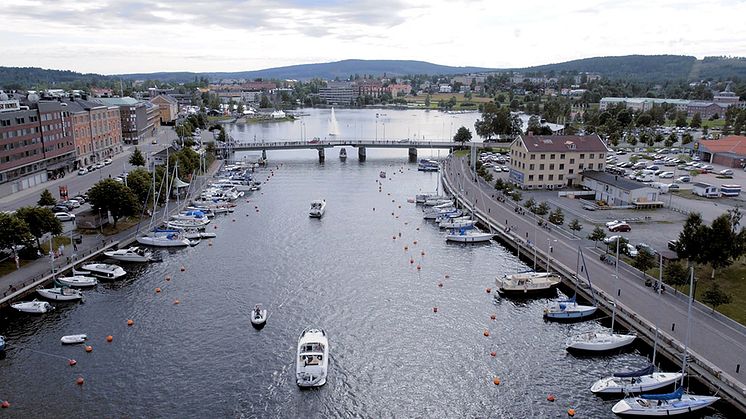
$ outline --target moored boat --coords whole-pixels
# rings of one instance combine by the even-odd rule
[[[328,366],[329,346],[327,337],[323,329],[307,328],[301,334],[298,341],[296,363],[296,382],[299,387],[316,387],[326,384]]]
[[[43,301],[34,300],[29,302],[23,302],[11,304],[11,307],[21,312],[33,314],[43,314],[54,309],[52,305],[47,302]]]
[[[603,378],[594,382],[591,388],[591,392],[599,394],[639,394],[659,389],[675,383],[682,378],[682,372],[676,372],[667,373],[663,372],[655,372],[654,365],[650,365],[639,370],[612,374],[612,376]]]
[[[605,352],[620,349],[630,344],[636,339],[636,335],[632,333],[626,334],[613,333],[610,331],[608,332],[589,332],[574,336],[568,339],[566,350],[571,351],[598,352]]]
[[[85,334],[79,334],[75,335],[69,335],[63,336],[60,340],[62,344],[77,344],[85,342],[87,339],[87,335]]]
[[[111,251],[104,252],[104,255],[112,259],[120,261],[129,262],[138,262],[143,263],[148,262],[152,260],[152,253],[144,249],[142,249],[136,246],[132,246],[125,249],[119,249]]]
[[[497,291],[502,294],[518,294],[539,293],[548,291],[554,288],[561,282],[561,278],[556,273],[542,272],[524,272],[503,276],[505,277],[496,279]]]
[[[252,311],[251,317],[251,321],[252,325],[256,328],[260,328],[265,327],[268,316],[268,311],[262,308],[260,304],[257,304]]]
[[[387,176],[385,171],[380,171],[379,173],[379,177],[382,178],[386,178]]]
[[[340,160],[346,160],[347,156],[347,152],[345,147],[341,148],[340,153],[339,151],[339,156]]]
[[[453,231],[449,234],[446,235],[446,241],[464,243],[481,243],[488,242],[492,240],[495,234],[490,233],[486,233],[479,230],[475,228],[467,229],[462,229],[457,231]]]
[[[324,215],[325,211],[326,204],[325,200],[313,200],[311,204],[309,211],[309,216],[313,218],[320,218]]]
[[[185,247],[190,246],[190,241],[181,236],[180,231],[176,230],[154,230],[152,233],[137,237],[137,242],[144,245],[155,247]]]
[[[61,284],[70,287],[91,287],[97,285],[98,281],[94,278],[89,276],[83,275],[79,275],[79,273],[75,271],[75,275],[66,277],[60,277],[56,278],[56,281]]]
[[[711,405],[721,398],[714,396],[694,395],[685,393],[682,387],[680,387],[672,393],[643,395],[636,397],[629,397],[620,401],[613,406],[612,412],[618,415],[629,416],[671,416],[690,413],[707,407]]]
[[[117,265],[111,264],[96,263],[92,264],[87,264],[82,266],[82,268],[91,275],[98,278],[103,279],[117,279],[125,275],[126,275],[126,271],[122,268]]]
[[[80,300],[84,297],[81,291],[72,289],[65,287],[57,287],[53,288],[40,288],[35,291],[42,297],[50,300],[59,301],[69,301]]]
[[[6,341],[4,336],[0,335],[0,353],[2,353],[5,351],[6,347]]]
[[[579,320],[590,317],[598,310],[596,306],[577,304],[575,295],[571,299],[556,301],[544,310],[544,317],[551,320]]]

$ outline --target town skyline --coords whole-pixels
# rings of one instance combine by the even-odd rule
[[[622,3],[602,1],[553,3],[544,1],[496,6],[485,1],[465,2],[383,0],[345,3],[329,0],[300,1],[282,0],[273,2],[222,0],[207,5],[200,1],[163,2],[152,5],[133,1],[40,1],[10,0],[1,13],[6,23],[0,37],[4,66],[37,67],[104,74],[118,74],[165,71],[219,72],[255,70],[299,64],[320,63],[349,59],[417,60],[451,66],[471,66],[491,68],[519,68],[597,56],[616,56],[632,54],[653,55],[662,54],[704,56],[746,56],[746,29],[733,24],[725,31],[714,31],[712,27],[724,17],[746,14],[746,2],[738,0],[702,4],[690,1],[667,1],[650,4],[635,0]],[[485,40],[494,40],[494,47],[485,48]]]

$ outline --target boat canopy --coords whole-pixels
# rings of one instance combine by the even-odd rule
[[[652,374],[654,370],[654,366],[651,364],[644,368],[638,370],[626,372],[622,372],[614,373],[613,376],[620,378],[641,377],[640,376]]]
[[[681,399],[684,393],[683,387],[680,387],[672,393],[658,394],[653,394],[641,395],[640,397],[644,399],[651,400],[672,400]]]
[[[176,177],[173,182],[173,187],[176,188],[184,188],[189,186],[190,184],[183,181],[177,177]]]

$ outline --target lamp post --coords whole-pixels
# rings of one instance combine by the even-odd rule
[[[552,248],[552,242],[557,242],[556,238],[553,240],[549,237],[547,237],[548,248],[547,249],[547,272],[551,272],[550,267]]]

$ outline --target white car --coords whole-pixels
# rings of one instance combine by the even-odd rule
[[[658,177],[662,179],[672,178],[674,177],[674,173],[669,171],[664,172],[660,173]]]
[[[58,212],[54,214],[56,218],[57,218],[61,221],[65,222],[66,221],[75,221],[75,215],[70,213],[64,212]]]
[[[95,165],[96,169],[100,169],[104,167],[105,166],[104,163],[98,163]]]
[[[637,257],[639,254],[638,250],[632,245],[628,243],[626,245],[626,249],[625,253],[629,255],[631,257]],[[622,250],[624,249],[619,249]]]
[[[85,168],[80,168],[77,173],[79,174],[77,175],[84,175],[88,173],[88,170]]]
[[[110,158],[106,158],[103,163],[105,164],[103,165],[110,165],[112,163],[112,159]]]
[[[623,221],[618,220],[614,220],[612,221],[606,222],[605,225],[608,228],[613,226],[617,224],[623,223]]]
[[[614,242],[619,238],[621,239],[623,237],[618,235],[614,235],[612,236],[611,236],[604,238],[603,242],[606,244],[610,244]]]
[[[732,169],[725,169],[718,172],[718,174],[722,176],[733,176],[734,172]]]

